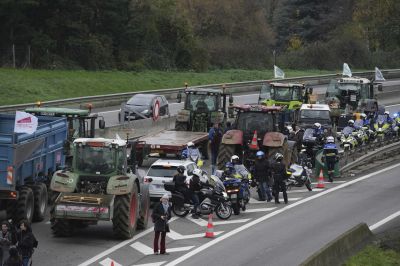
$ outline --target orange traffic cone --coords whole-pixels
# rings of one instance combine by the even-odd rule
[[[114,261],[111,261],[111,265],[109,266],[114,266]]]
[[[325,188],[324,176],[323,175],[323,170],[321,169],[319,178],[318,179],[318,183],[316,187],[317,188]]]
[[[212,221],[212,214],[209,214],[208,222],[206,231],[205,236],[207,238],[214,238],[214,233]]]
[[[252,140],[249,146],[250,149],[258,150],[259,149],[257,139],[257,130],[255,130],[254,133]]]

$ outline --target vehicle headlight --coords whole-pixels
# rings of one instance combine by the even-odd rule
[[[147,114],[149,111],[147,108],[145,111],[144,109],[141,113],[143,114]]]

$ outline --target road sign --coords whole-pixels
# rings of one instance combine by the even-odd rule
[[[153,119],[154,121],[158,120],[160,111],[160,104],[158,100],[156,100],[153,107]]]

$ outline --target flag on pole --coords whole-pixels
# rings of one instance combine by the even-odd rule
[[[285,74],[280,68],[275,65],[274,66],[274,78],[285,78]]]
[[[350,68],[347,63],[344,63],[343,66],[343,71],[342,75],[345,76],[352,77],[352,73]]]
[[[385,81],[385,78],[384,78],[382,73],[377,66],[376,68],[375,66],[375,81]]]
[[[35,132],[37,128],[38,124],[38,118],[28,113],[19,111],[16,111],[15,121],[14,130],[15,133],[24,133],[31,134]]]

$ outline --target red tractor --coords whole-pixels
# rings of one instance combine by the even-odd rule
[[[217,160],[218,169],[223,169],[225,163],[229,161],[232,155],[238,155],[246,167],[250,167],[255,158],[255,155],[258,150],[263,150],[269,160],[275,153],[279,152],[283,154],[286,165],[289,165],[295,158],[295,142],[287,140],[287,137],[278,131],[278,124],[283,121],[279,121],[279,115],[283,109],[280,107],[269,107],[261,105],[242,105],[232,107],[236,113],[236,118],[233,124],[233,129],[226,132],[223,136]]]

